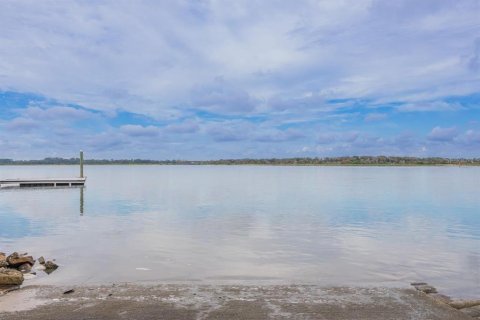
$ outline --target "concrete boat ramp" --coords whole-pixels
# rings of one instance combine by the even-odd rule
[[[232,320],[280,319],[368,320],[471,320],[472,318],[448,305],[431,298],[425,293],[412,289],[336,287],[331,288],[303,285],[258,286],[250,285],[159,285],[114,284],[106,286],[57,287],[53,286],[28,286],[0,298],[0,319],[16,320],[103,319],[217,319]]]

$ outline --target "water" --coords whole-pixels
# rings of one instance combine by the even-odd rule
[[[242,283],[271,284],[286,283],[361,286],[389,286],[404,287],[414,280],[428,281],[445,293],[466,297],[480,297],[480,167],[291,167],[239,166],[86,166],[87,187],[83,189],[24,189],[0,190],[0,251],[26,251],[38,257],[56,258],[61,267],[49,276],[39,276],[30,284],[81,284],[123,282]],[[0,167],[0,178],[76,176],[79,168],[72,166],[39,166],[19,167]]]

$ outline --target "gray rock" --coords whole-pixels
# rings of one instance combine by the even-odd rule
[[[31,273],[27,273],[25,274],[24,275],[24,280],[30,280],[36,278],[36,275]]]
[[[17,270],[5,268],[0,268],[0,285],[20,285],[23,283],[24,279],[22,272],[21,272]]]
[[[456,300],[458,301],[453,301],[449,303],[450,306],[454,308],[459,309],[468,308],[480,305],[480,300]]]
[[[58,265],[52,261],[47,261],[45,264],[45,269],[44,271],[48,274],[52,273],[54,271],[58,268]]]
[[[32,270],[32,266],[29,263],[25,263],[21,265],[16,269],[23,273],[28,273]]]
[[[428,283],[422,282],[412,282],[411,285],[413,286],[428,285]]]
[[[12,291],[20,289],[20,286],[18,285],[0,285],[0,296]]]
[[[35,261],[32,256],[28,256],[20,255],[16,252],[15,252],[10,255],[6,259],[10,267],[16,268],[25,263],[29,263],[32,267],[34,265]]]
[[[45,263],[45,258],[42,256],[38,258],[38,260],[39,264],[44,265]]]
[[[429,285],[425,285],[421,284],[423,285],[418,285],[414,286],[417,290],[423,292],[427,294],[436,293],[437,293],[437,291],[435,287]]]
[[[432,293],[428,295],[428,296],[439,302],[443,303],[448,304],[452,301],[450,297],[442,294],[436,293]]]
[[[461,309],[460,311],[469,316],[473,318],[477,318],[480,317],[480,305],[478,305],[476,306],[470,307]]]
[[[5,253],[1,252],[0,253],[0,267],[7,267],[8,265],[8,263],[6,259],[7,259]]]

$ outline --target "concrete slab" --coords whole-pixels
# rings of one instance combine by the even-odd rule
[[[281,286],[245,286],[227,285],[219,286],[197,285],[163,285],[147,286],[124,284],[120,285],[89,287],[41,287],[37,286],[25,287],[18,291],[0,297],[0,319],[16,320],[43,319],[229,319],[324,319],[391,320],[419,319],[440,320],[472,320],[467,315],[427,296],[423,293],[412,289],[370,288],[324,288],[316,286],[295,285]],[[64,294],[69,289],[74,289],[74,293]]]

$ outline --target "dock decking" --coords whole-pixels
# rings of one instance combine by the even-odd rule
[[[86,177],[80,177],[78,178],[57,178],[35,179],[12,179],[0,180],[0,187],[21,187],[19,188],[28,187],[62,187],[83,186],[85,185]]]
[[[45,178],[41,179],[37,178],[29,179],[8,179],[0,180],[0,188],[9,187],[16,187],[25,188],[29,187],[33,188],[50,187],[80,187],[84,186],[86,181],[86,177],[84,177],[83,162],[84,162],[83,155],[83,151],[80,151],[80,156],[79,160],[80,164],[80,177],[68,178]]]

